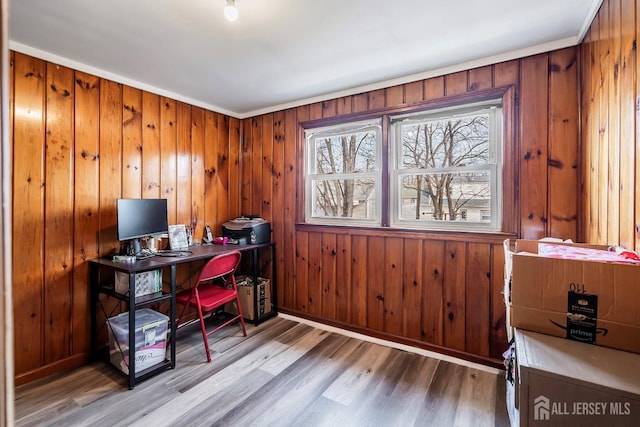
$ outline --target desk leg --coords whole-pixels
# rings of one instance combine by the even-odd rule
[[[256,326],[258,322],[258,292],[257,292],[259,284],[258,280],[259,280],[258,266],[259,260],[259,249],[255,247],[252,251],[252,259],[253,281],[253,297],[254,301],[253,308],[254,313],[253,314],[253,322]]]
[[[91,263],[89,267],[90,271],[90,277],[89,281],[90,293],[90,325],[91,337],[90,335],[91,360],[96,362],[98,353],[97,346],[97,312],[98,296],[99,276],[98,272],[99,268]]]
[[[271,258],[272,266],[271,289],[271,302],[272,306],[271,308],[274,316],[277,315],[277,292],[276,269],[276,247],[274,242],[271,246]]]
[[[171,369],[175,368],[176,360],[176,346],[177,342],[176,335],[176,265],[172,264],[170,268],[170,276],[171,274],[170,285],[171,289],[170,290],[171,294],[170,305],[170,327],[171,341],[170,339],[171,347]]]
[[[135,386],[135,319],[135,313],[136,309],[135,304],[135,287],[136,273],[129,273],[129,308],[128,306],[129,314],[129,330],[128,355],[129,383],[129,389],[133,390]]]

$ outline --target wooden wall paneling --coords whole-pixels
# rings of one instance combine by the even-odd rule
[[[295,301],[295,309],[304,312],[309,312],[309,284],[308,280],[309,274],[309,233],[305,232],[299,232],[297,235],[297,242],[295,256],[295,260],[296,264],[295,269],[295,277],[294,279],[296,284]]]
[[[229,176],[234,178],[230,179],[229,186],[228,200],[229,218],[235,218],[241,215],[241,203],[240,199],[241,195],[241,181],[237,178],[240,176],[241,166],[240,162],[241,156],[241,123],[239,119],[230,117],[229,120]]]
[[[591,77],[591,69],[590,62],[592,41],[591,40],[591,30],[588,30],[580,47],[580,113],[581,127],[580,162],[580,214],[578,222],[578,241],[585,242],[587,233],[586,230],[590,221],[589,210],[590,191],[591,187],[590,182],[587,178],[589,175],[590,153],[589,145],[589,137],[591,122],[591,94],[589,88]]]
[[[204,187],[205,191],[204,210],[204,215],[205,225],[211,226],[213,235],[219,235],[221,231],[217,209],[217,202],[218,196],[217,192],[218,144],[218,122],[217,113],[206,110],[205,112],[204,145],[204,162],[205,172]]]
[[[548,184],[547,179],[547,150],[548,116],[547,112],[548,98],[548,58],[546,54],[524,58],[521,63],[520,110],[520,175],[519,182],[520,190],[519,194],[521,234],[521,238],[536,239],[547,236],[547,220],[548,216],[547,199]]]
[[[488,357],[490,352],[490,322],[491,300],[491,245],[486,243],[468,243],[467,248],[467,254],[464,301],[465,319],[465,351],[470,353]]]
[[[590,66],[591,71],[590,90],[590,125],[588,133],[589,135],[589,153],[588,176],[587,180],[591,189],[589,193],[589,201],[588,205],[589,209],[588,224],[586,230],[585,240],[594,243],[598,241],[598,232],[600,193],[599,189],[600,183],[598,179],[600,166],[599,155],[599,145],[598,145],[600,129],[600,114],[597,106],[600,99],[600,82],[602,77],[602,73],[599,65],[600,35],[600,13],[594,19],[590,30],[592,35]]]
[[[273,241],[280,243],[276,250],[276,282],[278,290],[278,296],[283,301],[282,305],[286,307],[295,307],[295,296],[294,291],[295,287],[291,285],[285,286],[284,275],[285,263],[284,250],[282,243],[285,239],[285,232],[284,228],[285,220],[285,196],[284,192],[285,158],[284,150],[285,142],[285,115],[283,111],[279,111],[273,114],[273,172],[272,197],[271,201],[272,207],[272,215],[271,224]]]
[[[438,240],[423,240],[422,244],[423,262],[423,285],[422,306],[421,310],[422,314],[421,339],[426,342],[437,345],[444,345],[444,324],[448,322],[445,316],[448,316],[448,311],[444,311],[445,248],[445,242]]]
[[[306,265],[306,262],[297,262],[299,255],[298,251],[308,249],[298,246],[303,243],[299,240],[300,233],[296,233],[295,222],[303,220],[305,211],[300,206],[302,195],[298,196],[298,190],[301,178],[297,168],[301,161],[304,144],[304,137],[298,136],[299,130],[297,123],[308,119],[309,107],[300,107],[296,109],[289,109],[285,111],[284,132],[284,184],[283,188],[284,196],[284,239],[279,251],[284,255],[285,265],[283,286],[295,288],[293,297],[297,308],[306,310],[308,308],[307,291],[304,286],[306,282],[300,282],[300,274],[306,274],[306,270],[302,272],[297,271],[297,267]],[[304,295],[298,295],[299,289]]]
[[[160,198],[167,198],[168,220],[169,224],[177,224],[177,210],[178,210],[176,193],[177,177],[177,128],[176,124],[177,112],[175,101],[165,97],[161,97],[160,102],[160,169],[161,173],[160,184]]]
[[[191,186],[191,217],[190,222],[193,228],[193,237],[200,239],[203,237],[205,224],[204,211],[205,188],[204,183],[206,173],[204,160],[205,154],[204,132],[205,122],[204,110],[197,107],[192,107],[191,112],[191,150],[190,154]]]
[[[331,319],[336,319],[336,301],[337,257],[336,237],[335,233],[322,233],[321,238],[322,242],[321,277],[322,277],[321,288],[322,292],[321,297],[321,314],[324,318]]]
[[[384,89],[379,90],[368,93],[361,93],[353,96],[352,112],[355,113],[368,111],[370,109],[380,108],[384,106],[384,100],[385,98],[384,93]],[[369,106],[371,103],[371,107]]]
[[[402,330],[400,335],[417,340],[422,340],[422,328],[423,282],[423,263],[422,240],[418,239],[410,239],[408,238],[403,240],[402,256],[402,302],[401,306],[402,316]]]
[[[45,95],[46,80],[44,62],[15,52],[14,61],[14,105],[15,111],[13,133],[13,219],[12,251],[14,334],[14,367],[16,375],[38,368],[44,360],[43,348],[44,306],[43,292],[44,282],[44,199]]]
[[[241,146],[242,147],[240,160],[241,170],[241,201],[240,208],[243,215],[251,213],[252,203],[251,198],[253,194],[252,187],[252,156],[253,142],[254,144],[252,133],[252,119],[247,119],[242,121]]]
[[[465,275],[466,271],[467,256],[465,243],[459,242],[449,241],[445,243],[445,255],[444,296],[445,306],[444,310],[445,314],[444,327],[444,345],[449,348],[464,351],[465,347],[466,326],[465,323],[465,285],[466,279]]]
[[[640,149],[636,148],[635,155],[635,200],[634,204],[635,210],[635,221],[634,225],[635,245],[636,250],[640,250],[640,186],[638,183],[638,177],[640,177]],[[636,103],[640,102],[640,82],[638,82],[638,73],[640,73],[640,55],[636,54],[636,75],[635,86],[633,91]],[[636,0],[635,17],[636,27],[634,32],[636,43],[633,44],[637,46],[637,41],[640,34],[640,4]],[[640,141],[640,129],[638,112],[636,112],[636,123],[634,139],[636,147]]]
[[[274,168],[274,130],[273,113],[264,115],[263,121],[262,140],[262,179],[263,189],[260,200],[261,202],[261,209],[260,213],[261,217],[273,221],[273,210],[272,200],[274,196],[274,189],[273,184],[275,171]]]
[[[494,66],[485,66],[484,67],[476,68],[469,71],[468,84],[468,88],[467,90],[471,92],[480,90],[487,89],[494,87],[493,78]]]
[[[385,89],[385,107],[402,105],[404,102],[404,85],[398,85],[391,87]]]
[[[385,253],[382,248],[385,248],[385,237],[369,236],[367,242],[366,261],[367,281],[365,282],[367,291],[367,327],[374,330],[380,331],[384,331],[384,306],[385,294],[384,281],[386,264]]]
[[[74,97],[75,105],[74,123],[75,127],[74,146],[75,153],[74,160],[75,181],[73,186],[74,196],[74,215],[73,246],[74,254],[72,304],[72,354],[88,354],[90,347],[90,292],[88,280],[89,272],[87,260],[98,258],[99,204],[99,138],[100,111],[99,94],[99,78],[88,74],[76,72]],[[139,195],[140,187],[140,179],[138,179],[136,187]]]
[[[322,314],[322,296],[323,272],[322,241],[322,233],[316,232],[308,232],[308,247],[307,251],[308,267],[308,274],[307,278],[308,288],[308,313],[318,316]]]
[[[100,256],[106,255],[116,248],[116,199],[121,197],[122,177],[121,151],[122,143],[122,85],[106,80],[100,79],[100,123],[99,160],[100,174],[99,179],[100,187],[99,191],[100,195]]]
[[[404,85],[404,102],[408,104],[411,103],[419,102],[424,100],[424,89],[423,80],[414,82],[408,83]]]
[[[444,75],[439,77],[435,77],[424,80],[424,100],[432,100],[441,98],[445,96],[445,84]]]
[[[322,117],[325,118],[329,118],[334,117],[337,113],[337,100],[335,99],[331,99],[322,102]]]
[[[172,100],[170,109],[165,103],[166,108],[162,122],[161,142],[163,151],[163,164],[166,155],[172,155],[171,149],[173,149],[173,159],[169,162],[175,169],[173,174],[169,175],[170,168],[163,170],[163,174],[167,173],[169,180],[163,179],[163,186],[166,190],[166,194],[175,204],[175,214],[173,224],[184,224],[187,229],[191,230],[194,242],[200,238],[193,234],[194,230],[192,222],[191,204],[192,190],[191,154],[192,150],[191,141],[191,107],[187,104]],[[201,268],[199,264],[188,264],[180,265],[176,270],[176,281],[178,285],[195,282],[195,276]],[[166,270],[165,283],[170,283],[170,271]],[[169,186],[172,179],[173,191],[169,192]],[[166,311],[171,308],[167,304]],[[166,120],[172,120],[172,124]],[[173,137],[174,142],[170,143]]]
[[[142,191],[142,114],[142,91],[125,85],[123,88],[123,135],[122,158],[123,169],[122,174],[122,198],[140,198]],[[76,111],[76,115],[83,113]]]
[[[596,243],[603,244],[608,244],[609,238],[608,234],[609,210],[609,189],[608,180],[609,172],[608,168],[609,162],[609,151],[608,147],[609,139],[609,106],[608,102],[610,75],[609,71],[610,39],[609,34],[610,28],[609,15],[609,11],[607,7],[602,7],[600,11],[600,26],[599,57],[597,58],[600,76],[600,81],[598,102],[599,110],[599,128],[598,157],[600,166],[598,170],[599,191],[597,240]]]
[[[321,102],[317,102],[309,105],[309,120],[317,120],[322,118],[323,110],[323,103]]]
[[[504,129],[503,142],[503,163],[512,175],[512,179],[503,180],[503,200],[512,197],[512,203],[503,204],[503,231],[518,234],[520,226],[519,222],[520,214],[518,201],[519,187],[519,174],[520,154],[518,150],[520,145],[518,132],[519,126],[519,107],[518,96],[520,65],[519,59],[495,64],[493,70],[494,87],[510,86],[503,109],[504,114],[508,117],[503,124]]]
[[[608,68],[609,90],[607,101],[609,105],[608,122],[608,163],[607,167],[609,171],[607,179],[608,193],[608,204],[607,208],[610,213],[607,223],[607,244],[619,244],[620,236],[620,224],[619,220],[620,204],[620,103],[621,96],[620,79],[621,41],[621,19],[620,0],[609,0],[609,15],[610,19]]]
[[[193,231],[194,225],[192,222],[191,208],[192,204],[192,186],[191,155],[192,151],[191,136],[191,106],[182,102],[176,102],[176,135],[177,139],[176,146],[176,179],[175,190],[176,198],[176,223],[180,224],[184,224]],[[196,238],[194,235],[194,242]]]
[[[252,189],[250,209],[252,209],[246,213],[253,215],[260,215],[262,208],[262,203],[264,190],[263,181],[263,165],[262,146],[263,140],[262,136],[263,132],[263,124],[264,116],[260,116],[252,119],[252,126],[251,130],[252,134],[252,181]]]
[[[363,111],[380,109],[384,107],[386,102],[385,98],[386,90],[384,89],[377,89],[379,90],[374,90],[367,93],[361,94],[354,98],[353,108],[353,112],[361,112]]]
[[[216,191],[217,195],[217,202],[218,224],[222,224],[230,219],[237,217],[239,215],[230,216],[229,197],[226,196],[230,193],[230,172],[232,171],[230,163],[230,127],[229,118],[221,114],[218,114],[218,127],[219,135],[218,139],[217,168],[217,187]]]
[[[160,96],[147,92],[143,92],[143,101],[142,117],[143,121],[142,138],[142,173],[143,179],[142,198],[160,198],[161,192],[161,164],[160,131],[161,122],[160,113]]]
[[[619,151],[620,159],[620,184],[619,188],[620,212],[619,226],[620,230],[619,244],[627,248],[635,248],[635,228],[634,213],[635,199],[634,195],[635,179],[634,170],[636,153],[635,134],[635,80],[638,69],[636,65],[637,57],[635,31],[635,0],[622,0],[621,7],[621,55],[619,80],[620,84],[620,102],[619,106],[620,116],[620,147]]]
[[[506,309],[504,295],[504,272],[505,256],[502,244],[492,244],[491,249],[490,297],[490,318],[489,341],[489,357],[496,359],[500,359],[508,346],[506,331]]]
[[[445,96],[449,96],[462,94],[467,92],[468,88],[468,71],[462,71],[460,72],[453,73],[445,76]]]
[[[352,255],[351,236],[348,234],[336,234],[336,276],[335,280],[336,306],[336,320],[348,323],[352,322],[351,314],[352,310],[352,290],[351,286],[352,280],[352,262],[351,264]]]
[[[552,52],[549,57],[549,154],[548,158],[549,172],[549,192],[548,196],[549,216],[548,231],[550,236],[577,241],[578,197],[579,180],[578,171],[579,162],[578,115],[578,64],[577,51],[574,47],[561,50]]]
[[[347,97],[338,98],[336,108],[337,108],[336,113],[339,117],[340,116],[352,113],[352,96],[345,96]]]
[[[351,263],[351,319],[356,326],[367,327],[367,317],[369,301],[368,298],[368,288],[369,279],[367,265],[368,237],[360,235],[353,235],[351,242],[352,249],[350,261]]]
[[[121,149],[122,145],[122,85],[104,79],[100,79],[99,99],[100,103],[99,148],[99,238],[99,256],[105,256],[118,250],[116,234],[116,199],[121,197],[122,179]],[[107,313],[112,312],[112,308],[120,304],[116,301],[105,296],[101,296],[101,302],[105,307]],[[98,342],[105,342],[107,338],[106,328],[101,328]],[[99,316],[97,325],[104,325],[105,319]]]
[[[74,123],[73,118],[74,96],[74,74],[72,69],[48,63],[46,70],[46,124],[45,157],[45,227],[44,243],[45,267],[44,308],[45,364],[63,359],[71,354],[72,296],[72,265],[73,249],[70,238],[73,234],[73,189],[74,177],[73,170]]]
[[[404,255],[402,238],[394,238],[390,237],[385,239],[384,244],[384,267],[383,278],[384,298],[383,302],[384,310],[384,331],[398,336],[402,336],[403,326],[403,296],[404,282],[403,259]]]
[[[504,101],[503,106],[503,140],[502,149],[503,172],[502,187],[503,191],[502,202],[502,231],[506,233],[513,233],[518,234],[520,225],[519,220],[520,216],[519,205],[517,202],[519,193],[519,159],[520,155],[518,150],[519,144],[518,131],[518,105],[515,86],[511,86],[507,91],[503,97]]]
[[[493,72],[494,86],[497,87],[508,85],[516,85],[516,88],[519,80],[520,66],[520,60],[512,60],[510,61],[502,62],[494,65],[493,67],[494,71]]]

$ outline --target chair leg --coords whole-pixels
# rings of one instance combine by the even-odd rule
[[[236,303],[239,315],[239,319],[243,333],[243,334],[246,338],[247,334],[244,319],[240,302],[239,297],[240,296],[236,296]]]
[[[207,362],[211,362],[211,357],[209,348],[208,344],[208,340],[206,331],[205,326],[202,310],[199,303],[198,305],[197,303],[199,318],[203,340],[207,357]]]

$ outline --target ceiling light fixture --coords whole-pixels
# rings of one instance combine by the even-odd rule
[[[235,5],[235,0],[227,0],[227,4],[224,9],[224,15],[226,19],[232,22],[237,20],[238,16],[238,10]]]

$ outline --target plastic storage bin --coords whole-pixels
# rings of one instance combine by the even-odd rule
[[[140,309],[135,311],[135,374],[164,361],[166,352],[168,317],[151,309]],[[123,372],[129,375],[129,312],[124,312],[108,319],[110,358],[111,362]]]

